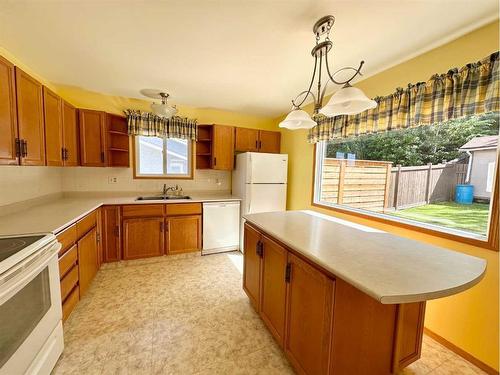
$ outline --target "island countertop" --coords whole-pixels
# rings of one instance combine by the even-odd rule
[[[486,268],[486,260],[398,236],[374,229],[310,211],[286,211],[243,215],[245,219],[252,225],[261,230],[320,267],[345,281],[384,304],[394,304],[418,302],[449,296],[465,290],[478,283],[484,275]]]

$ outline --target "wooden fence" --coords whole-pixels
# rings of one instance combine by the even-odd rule
[[[399,165],[393,168],[390,162],[326,158],[323,162],[321,193],[321,200],[329,202],[372,211],[382,212],[408,208],[435,202],[453,200],[454,191],[456,183],[464,183],[468,164],[445,164],[403,167]]]
[[[464,183],[467,169],[467,164],[458,164],[445,163],[436,165],[430,164],[423,166],[415,166],[403,167],[399,165],[392,169],[390,178],[389,197],[385,206],[386,210],[398,210],[418,206],[435,202],[448,201],[453,200],[455,185],[458,183]]]
[[[383,211],[387,204],[389,198],[390,176],[393,163],[377,161],[353,160],[326,158],[323,162],[321,194],[321,200],[338,204],[344,204],[352,207],[366,209],[373,211]]]

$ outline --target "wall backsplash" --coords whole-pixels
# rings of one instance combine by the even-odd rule
[[[36,198],[47,195],[61,193],[62,189],[62,168],[52,167],[16,166],[2,166],[0,169],[0,206],[7,205]]]
[[[76,167],[64,169],[62,175],[62,190],[66,192],[77,192],[81,191],[94,192],[104,191],[107,192],[113,191],[130,192],[160,192],[165,183],[167,186],[178,185],[186,192],[202,191],[231,191],[231,172],[227,171],[205,170],[195,170],[195,179],[191,180],[163,179],[159,180],[155,179],[134,179],[130,168],[104,168]],[[111,178],[116,178],[118,182],[114,183],[109,182]]]

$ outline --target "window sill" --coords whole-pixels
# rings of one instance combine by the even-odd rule
[[[410,230],[415,232],[427,234],[433,236],[471,245],[495,251],[498,251],[498,243],[494,243],[493,239],[489,241],[486,237],[472,234],[464,235],[460,235],[451,230],[450,231],[435,229],[425,226],[420,226],[394,219],[387,218],[381,215],[371,214],[354,209],[350,209],[345,207],[341,207],[334,205],[329,205],[313,201],[310,205],[331,211],[349,215],[401,228]]]

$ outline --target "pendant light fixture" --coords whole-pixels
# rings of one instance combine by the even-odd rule
[[[152,103],[151,108],[152,112],[157,115],[168,119],[172,117],[177,114],[178,110],[175,106],[168,106],[167,101],[169,94],[162,90],[152,89],[144,89],[140,91],[142,95],[151,98],[156,99],[160,99],[162,103]]]
[[[282,122],[280,122],[279,127],[286,128],[293,130],[298,129],[308,129],[318,125],[314,118],[320,114],[330,117],[342,115],[353,115],[376,107],[377,103],[369,98],[359,89],[351,86],[350,82],[361,73],[364,61],[361,61],[358,68],[348,67],[342,68],[331,74],[328,62],[328,54],[332,48],[333,44],[329,37],[330,31],[335,21],[334,16],[328,15],[317,21],[313,27],[313,31],[316,37],[316,44],[312,49],[311,53],[314,58],[314,67],[312,77],[308,89],[298,94],[296,98],[292,101],[292,110]],[[323,107],[323,101],[327,87],[330,82],[342,86],[342,88],[333,94],[327,104]],[[312,117],[305,111],[300,108],[309,96],[312,96],[314,103],[314,112]],[[340,72],[348,70],[355,71],[349,79],[342,81],[338,81],[333,77]],[[323,61],[325,66],[327,75],[327,80],[322,88],[322,77]],[[316,95],[313,93],[312,88],[317,74],[317,91]]]

